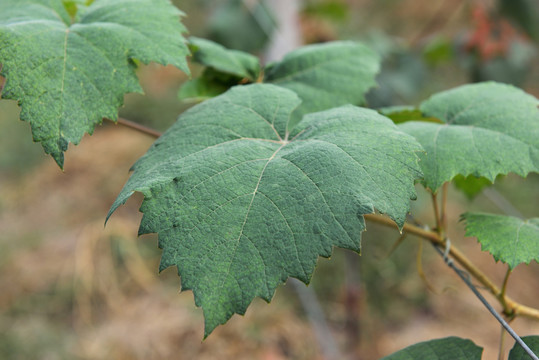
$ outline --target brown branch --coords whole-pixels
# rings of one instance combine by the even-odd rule
[[[502,305],[504,314],[510,316],[523,316],[539,320],[539,309],[532,308],[521,304],[508,297],[494,284],[492,280],[472,263],[459,249],[452,245],[449,250],[449,254],[470,274],[486,288],[492,294],[497,298]],[[445,241],[438,233],[411,224],[405,223],[402,229],[404,233],[412,234],[420,237],[438,246],[445,247]],[[397,225],[389,218],[373,214],[364,215],[366,220],[390,227],[397,228]]]
[[[107,120],[120,125],[127,127],[145,134],[155,138],[159,138],[162,134],[163,133],[159,131],[154,129],[126,119],[122,118],[118,118],[118,120],[116,121],[107,118],[104,120]]]

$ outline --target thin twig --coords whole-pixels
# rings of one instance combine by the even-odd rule
[[[499,300],[501,291],[492,280],[479,269],[455,246],[451,246],[449,253],[457,262]],[[513,316],[517,315],[532,318],[539,320],[539,309],[532,308],[521,304],[513,300],[507,296],[504,296],[505,305],[504,310],[504,314]],[[415,225],[405,223],[401,231],[418,236],[436,245],[445,247],[445,242],[439,234],[431,230],[425,229]],[[363,215],[366,220],[384,225],[390,227],[397,228],[396,224],[390,219],[383,216],[372,214]]]
[[[466,284],[474,293],[476,296],[496,319],[515,340],[525,351],[533,360],[539,360],[539,359],[533,352],[516,333],[510,326],[502,317],[490,304],[482,295],[472,283],[469,279],[469,274],[464,271],[460,269],[449,259],[446,263],[449,267],[453,269],[457,274]],[[444,256],[444,252],[440,248],[438,245],[433,244],[436,251],[442,256]]]
[[[517,217],[523,219],[524,215],[517,209],[515,207],[512,203],[503,196],[500,192],[493,188],[486,188],[483,192],[483,194],[501,210],[507,215]]]
[[[416,259],[416,265],[418,273],[420,277],[423,281],[425,285],[431,292],[436,293],[438,293],[437,292],[434,287],[430,284],[425,273],[423,269],[422,259],[423,247],[423,242],[420,238],[419,241],[419,245],[417,254]]]
[[[123,118],[118,118],[118,120],[116,121],[109,119],[104,119],[113,122],[140,132],[155,138],[159,138],[162,134],[163,133],[159,131],[154,129]]]

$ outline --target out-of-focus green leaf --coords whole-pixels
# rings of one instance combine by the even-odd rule
[[[516,26],[520,27],[532,38],[536,41],[539,41],[539,2],[536,0],[499,0],[499,7],[502,14],[513,20]]]
[[[424,121],[438,123],[442,123],[439,119],[432,117],[425,117],[417,107],[411,106],[391,106],[378,109],[381,114],[391,119],[396,124],[402,123],[408,121]]]
[[[192,60],[205,66],[212,68],[217,71],[236,76],[241,78],[245,78],[253,82],[258,78],[260,71],[260,64],[258,58],[252,55],[242,51],[232,50],[227,49],[221,45],[209,40],[193,37],[189,37],[190,48],[193,55]]]
[[[481,360],[483,349],[474,344],[471,340],[462,339],[457,337],[449,337],[447,338],[439,339],[427,341],[415,344],[397,352],[385,357],[380,360]]]
[[[365,93],[376,84],[375,77],[380,67],[378,55],[361,43],[349,41],[337,41],[328,43],[305,46],[287,54],[282,61],[268,65],[265,70],[265,82],[284,87],[297,93],[303,102],[293,114],[292,126],[298,123],[305,114],[323,110],[347,104],[360,105],[365,103]]]
[[[483,177],[477,177],[473,175],[470,175],[466,177],[462,175],[456,175],[453,180],[454,185],[467,196],[468,199],[472,199],[476,196],[485,188],[493,184],[487,179]]]
[[[453,46],[451,42],[447,38],[439,37],[434,37],[427,43],[423,49],[423,57],[426,62],[430,65],[434,66],[452,60],[454,56],[453,51]]]
[[[528,263],[533,260],[539,263],[539,218],[524,220],[509,216],[478,213],[466,213],[462,215],[462,220],[466,221],[466,236],[477,237],[478,242],[482,244],[482,250],[490,252],[497,261],[501,261],[508,264],[511,269],[522,263]]]
[[[348,18],[349,12],[349,5],[345,2],[338,0],[329,1],[309,2],[302,11],[306,15],[311,16],[315,16],[335,21],[344,21]]]
[[[179,99],[186,102],[198,102],[206,100],[212,98],[221,94],[225,92],[229,87],[208,77],[203,76],[198,78],[190,80],[184,83],[181,87],[178,94]]]
[[[226,0],[216,7],[208,25],[209,29],[209,38],[221,44],[227,48],[246,51],[252,53],[262,50],[268,41],[275,28],[275,23],[272,12],[265,3],[265,0],[253,2],[240,0]]]
[[[421,112],[426,116],[431,116],[442,120],[445,124],[437,124],[426,122],[409,121],[399,125],[402,130],[415,137],[424,147],[426,154],[421,154],[421,164],[424,174],[424,185],[434,192],[444,183],[453,179],[456,175],[484,177],[493,182],[497,175],[512,172],[522,176],[539,170],[539,101],[534,97],[513,86],[490,82],[477,84],[466,85],[436,94],[420,105]]]
[[[529,360],[530,357],[521,346],[517,343],[515,343],[509,354],[508,360]],[[535,335],[531,336],[522,337],[522,339],[535,354],[539,356],[539,336]]]

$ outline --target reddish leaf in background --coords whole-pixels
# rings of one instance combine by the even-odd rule
[[[476,52],[482,61],[487,61],[498,56],[505,57],[512,42],[523,37],[506,19],[488,12],[483,5],[476,5],[473,11],[473,20],[475,27],[464,46],[465,50],[469,52]]]

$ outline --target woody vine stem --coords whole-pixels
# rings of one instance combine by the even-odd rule
[[[495,297],[502,306],[502,313],[509,318],[514,318],[518,316],[522,316],[539,320],[539,309],[533,308],[519,303],[506,295],[507,275],[501,289],[484,273],[469,260],[454,244],[448,247],[448,254]],[[432,230],[415,224],[405,223],[402,230],[402,234],[411,234],[431,243],[437,247],[446,248],[446,240],[444,236],[446,226],[447,218],[445,211],[447,199],[447,183],[442,186],[442,207],[438,206],[437,194],[433,194],[432,197],[436,220],[436,229]],[[117,124],[127,127],[155,138],[160,137],[162,133],[154,129],[139,124],[130,120],[119,118]],[[397,228],[397,226],[390,218],[376,214],[367,214],[363,217],[368,221],[380,224],[388,227]]]

